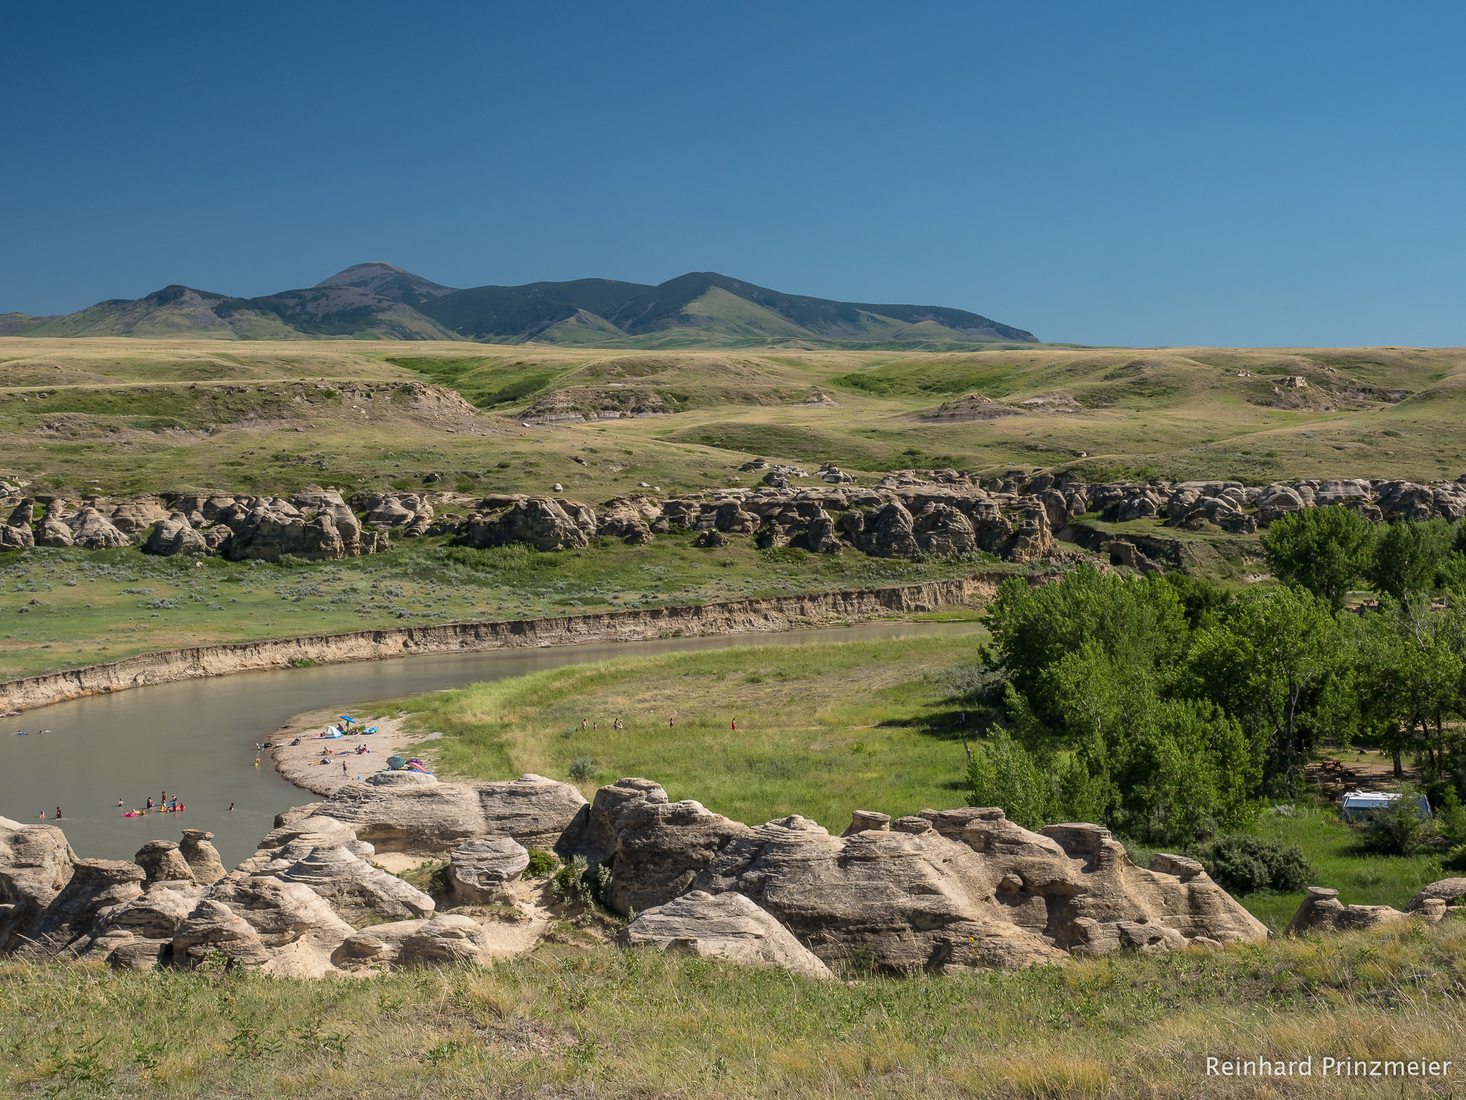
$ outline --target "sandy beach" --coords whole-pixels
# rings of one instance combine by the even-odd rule
[[[290,783],[313,794],[327,796],[348,781],[358,781],[385,768],[387,759],[394,754],[409,755],[405,750],[413,745],[436,739],[440,734],[417,735],[404,731],[402,715],[376,713],[369,710],[348,709],[357,722],[349,731],[376,727],[376,734],[348,733],[338,740],[320,736],[329,725],[339,724],[342,708],[324,708],[298,714],[264,738],[272,747],[266,751],[277,772]],[[418,754],[431,769],[430,758]],[[358,746],[364,746],[367,751],[358,753]]]

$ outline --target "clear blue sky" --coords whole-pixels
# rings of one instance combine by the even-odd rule
[[[847,299],[945,304],[973,309],[1055,340],[1121,344],[1466,344],[1466,13],[1458,4],[1272,3],[557,3],[12,3],[0,23],[0,311],[59,312],[177,282],[242,295],[308,285],[350,263],[382,258],[456,287],[599,275],[654,283],[689,270],[715,270],[783,290]]]

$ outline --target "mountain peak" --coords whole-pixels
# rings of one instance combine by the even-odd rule
[[[997,343],[1034,343],[1033,334],[960,309],[936,306],[864,304],[790,294],[711,271],[691,271],[656,285],[597,278],[456,290],[380,260],[351,265],[311,287],[240,299],[174,284],[136,300],[114,299],[61,318],[3,318],[3,330],[39,335],[129,335],[220,334],[243,339],[310,336],[406,339],[461,339],[510,343],[540,341],[601,346],[691,347],[806,346],[967,348]]]
[[[416,306],[428,300],[452,292],[453,288],[442,285],[383,261],[371,261],[350,266],[316,283],[316,289],[339,287],[354,287],[382,297]]]

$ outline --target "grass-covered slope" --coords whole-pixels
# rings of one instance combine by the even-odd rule
[[[848,825],[851,810],[863,807],[899,815],[964,804],[961,781],[965,760],[948,676],[974,661],[981,634],[965,633],[956,636],[822,645],[753,647],[580,665],[423,697],[407,703],[415,726],[449,735],[432,745],[435,762],[451,772],[478,776],[535,773],[565,777],[578,759],[590,772],[581,782],[585,794],[622,776],[645,776],[665,783],[674,798],[695,798],[722,814],[754,824],[798,812],[837,833]]]
[[[39,490],[126,492],[213,488],[281,492],[312,484],[407,489],[432,484],[465,492],[545,491],[559,481],[568,495],[592,501],[652,484],[668,491],[752,482],[737,468],[755,454],[812,468],[831,460],[871,481],[889,469],[950,466],[981,472],[1071,470],[1095,480],[1157,476],[1261,481],[1302,476],[1453,478],[1466,471],[1466,351],[1459,349],[1150,350],[996,350],[971,353],[714,350],[656,351],[534,345],[489,349],[458,342],[229,342],[210,340],[50,340],[0,337],[0,478],[28,480]],[[526,422],[567,408],[591,419],[546,425]],[[624,411],[662,412],[619,419],[594,418]]]
[[[915,562],[853,554],[831,557],[794,550],[758,551],[745,539],[715,550],[693,548],[690,537],[676,534],[637,548],[607,538],[586,549],[543,554],[520,544],[481,551],[452,548],[437,540],[412,540],[385,554],[312,564],[229,563],[221,559],[158,558],[129,549],[104,551],[38,550],[0,556],[0,680],[175,647],[483,619],[513,619],[892,585],[1005,567],[969,561]]]
[[[487,968],[419,970],[354,981],[289,980],[238,973],[108,972],[92,966],[0,964],[0,1000],[12,1007],[0,1039],[0,1091],[19,1100],[47,1097],[118,1100],[191,1100],[195,1097],[414,1100],[419,1097],[670,1098],[676,1097],[921,1100],[1071,1098],[1389,1098],[1457,1095],[1466,1076],[1466,921],[1454,919],[1439,927],[1234,947],[1215,952],[1120,956],[1016,972],[823,982],[675,956],[562,945]],[[1323,1076],[1324,1057],[1451,1061],[1444,1079]],[[1312,1076],[1227,1078],[1206,1075],[1206,1057],[1315,1059]]]
[[[962,696],[980,662],[981,633],[965,632],[948,636],[774,647],[753,646],[568,667],[415,698],[405,704],[412,728],[446,734],[423,748],[447,773],[486,778],[532,773],[576,779],[586,794],[622,776],[643,776],[662,782],[672,798],[694,798],[727,817],[756,824],[798,812],[838,834],[857,808],[898,815],[967,805],[965,737],[980,742],[992,715],[967,712]],[[1346,902],[1404,907],[1422,886],[1447,876],[1439,851],[1392,857],[1363,852],[1359,835],[1340,821],[1334,807],[1302,800],[1263,812],[1248,830],[1299,847],[1316,871],[1314,883],[1339,888]],[[1301,892],[1249,894],[1238,899],[1275,931],[1282,931],[1304,897]],[[1149,855],[1132,844],[1137,860],[1147,863]]]

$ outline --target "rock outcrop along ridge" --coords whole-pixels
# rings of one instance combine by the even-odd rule
[[[750,827],[688,801],[672,801],[654,781],[627,778],[601,789],[589,805],[573,786],[530,774],[509,783],[442,783],[427,775],[383,772],[341,788],[330,798],[283,812],[253,857],[225,872],[206,832],[186,830],[182,843],[151,841],[133,862],[78,859],[58,827],[0,820],[0,951],[28,958],[99,958],[119,968],[188,967],[212,962],[304,977],[389,967],[474,962],[530,951],[548,929],[553,912],[584,904],[525,877],[531,848],[552,848],[607,910],[627,918],[619,937],[625,945],[776,967],[815,978],[871,969],[896,974],[1019,967],[1077,956],[1201,947],[1265,939],[1267,930],[1190,860],[1164,854],[1142,869],[1101,826],[1064,823],[1034,833],[1011,823],[997,808],[930,811],[892,821],[881,813],[860,810],[840,837],[799,816]],[[399,860],[447,860],[446,882],[430,896],[377,864],[386,853]]]
[[[1289,513],[1316,506],[1346,505],[1375,520],[1466,518],[1466,480],[1418,483],[1401,480],[1310,479],[1251,486],[1231,481],[1088,484],[1064,475],[982,478],[951,471],[902,471],[863,489],[849,473],[829,464],[810,476],[805,470],[754,460],[744,469],[765,474],[759,487],[708,490],[679,496],[630,495],[592,504],[560,496],[500,495],[475,498],[451,493],[305,491],[289,497],[169,493],[117,500],[0,495],[0,551],[42,546],[99,549],[134,546],[154,555],[218,555],[234,560],[339,559],[388,550],[395,539],[442,535],[471,548],[523,544],[548,552],[588,546],[594,538],[616,538],[637,545],[674,531],[696,532],[699,545],[715,546],[742,535],[762,547],[792,547],[825,554],[852,550],[878,557],[947,556],[980,551],[1017,562],[1049,556],[1075,519],[1086,514],[1108,521],[1158,520],[1172,526],[1250,533]],[[814,476],[820,484],[795,485],[793,481]]]

